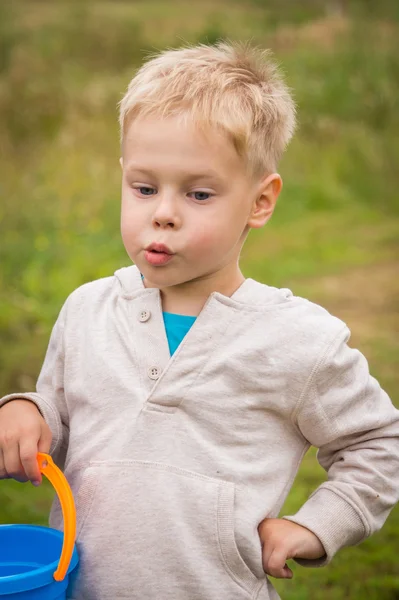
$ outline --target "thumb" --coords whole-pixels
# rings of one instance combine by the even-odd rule
[[[48,454],[50,450],[51,446],[52,438],[52,434],[50,429],[46,423],[42,427],[41,432],[41,436],[38,443],[38,452],[46,453]]]
[[[289,557],[286,552],[284,548],[274,548],[268,560],[266,572],[274,577],[279,578],[285,578],[290,579],[293,577],[293,573],[286,563],[286,559]]]

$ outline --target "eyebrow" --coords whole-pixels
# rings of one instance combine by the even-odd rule
[[[213,180],[217,182],[221,182],[221,179],[217,172],[212,170],[196,173],[188,174],[184,176],[184,182],[192,182],[204,179]],[[150,169],[146,169],[141,167],[137,165],[132,164],[127,166],[127,172],[130,173],[134,171],[146,175],[151,176],[155,176],[155,172]]]

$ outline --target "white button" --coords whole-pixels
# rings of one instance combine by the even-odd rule
[[[138,318],[140,322],[144,322],[148,321],[151,315],[151,312],[148,310],[143,309],[145,310],[141,310],[138,315]]]
[[[155,367],[150,367],[147,372],[148,376],[150,379],[157,380],[159,377],[161,373],[160,369],[159,368],[154,366]]]

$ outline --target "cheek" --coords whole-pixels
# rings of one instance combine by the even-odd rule
[[[127,203],[122,201],[121,212],[121,231],[122,239],[124,243],[125,247],[132,247],[137,239],[137,235],[140,230],[140,224],[137,218],[137,211],[132,210],[132,206]]]
[[[121,213],[121,230],[122,236],[123,238],[128,235],[130,230],[132,226],[132,220],[130,217],[129,212],[124,204],[122,202]]]
[[[200,249],[203,255],[207,253],[212,254],[222,247],[223,245],[225,234],[220,228],[210,226],[209,222],[205,225],[197,225],[190,236],[191,243],[196,249]]]

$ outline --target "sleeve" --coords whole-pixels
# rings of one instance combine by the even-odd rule
[[[64,304],[52,331],[45,358],[37,383],[36,392],[14,393],[0,399],[0,407],[10,401],[17,399],[24,399],[34,402],[51,430],[52,436],[52,442],[50,452],[56,461],[62,463],[67,449],[69,433],[69,418],[64,393],[64,326],[66,314],[66,304]]]
[[[318,448],[317,459],[328,475],[328,480],[319,486],[295,515],[283,517],[307,528],[316,534],[325,548],[326,555],[317,560],[296,559],[302,566],[321,566],[328,563],[340,548],[357,544],[382,527],[395,503],[399,500],[399,413],[377,381],[370,375],[366,359],[359,351],[348,347],[349,331],[346,325],[329,347],[314,369],[297,405],[293,416],[297,426],[309,442]]]

